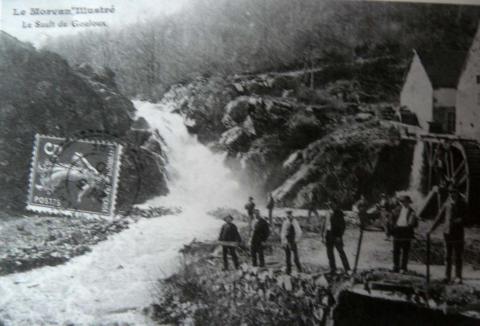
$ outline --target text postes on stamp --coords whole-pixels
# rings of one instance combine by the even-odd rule
[[[94,140],[68,140],[64,138],[41,135],[36,135],[30,178],[29,192],[27,202],[27,209],[32,211],[53,213],[69,215],[80,214],[110,217],[114,215],[122,146],[117,143]]]

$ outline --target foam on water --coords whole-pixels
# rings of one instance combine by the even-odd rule
[[[212,153],[188,133],[180,116],[171,112],[168,106],[136,101],[137,113],[147,119],[153,128],[158,128],[164,139],[169,160],[169,186],[171,191],[168,196],[151,200],[146,205],[180,206],[184,211],[179,215],[139,221],[126,230],[93,247],[92,252],[73,259],[66,264],[54,267],[45,267],[27,272],[0,277],[0,320],[7,325],[62,325],[71,321],[77,325],[100,325],[115,322],[125,322],[137,325],[147,325],[151,323],[141,312],[142,308],[152,303],[158,278],[170,275],[178,266],[178,250],[193,239],[210,239],[217,236],[221,222],[205,213],[209,210],[221,206],[238,207],[244,198],[240,188],[233,180],[228,169],[222,165],[223,157]]]
[[[139,111],[139,115],[145,118],[150,123],[152,127],[159,130],[166,144],[166,150],[169,162],[168,169],[170,194],[164,198],[158,198],[145,204],[154,206],[165,204],[205,210],[225,206],[229,207],[240,208],[242,203],[246,199],[239,186],[234,180],[231,171],[226,168],[223,163],[225,156],[221,154],[214,154],[206,147],[200,144],[196,138],[188,133],[182,117],[178,114],[171,112],[171,108],[167,105],[158,105],[145,102],[134,102]]]

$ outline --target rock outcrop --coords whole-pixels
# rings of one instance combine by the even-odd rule
[[[375,179],[374,174],[378,174],[382,163],[380,158],[385,151],[392,151],[400,146],[400,140],[396,130],[383,127],[375,120],[368,123],[360,123],[352,122],[347,125],[312,143],[285,162],[284,169],[291,172],[285,182],[274,191],[274,196],[287,205],[302,206],[308,205],[308,196],[311,191],[315,190],[323,201],[334,199],[344,206],[349,206],[360,193],[371,193],[371,188],[376,189],[377,193],[383,191],[391,191],[390,180],[384,176]]]
[[[88,65],[83,65],[73,68],[58,55],[47,51],[38,51],[28,44],[21,42],[4,32],[0,32],[0,95],[0,204],[7,212],[17,212],[24,209],[28,190],[28,180],[35,134],[41,134],[62,137],[87,137],[94,134],[97,138],[102,134],[109,139],[130,145],[123,161],[118,199],[120,206],[125,203],[131,204],[131,188],[138,189],[137,201],[167,192],[164,177],[159,166],[163,162],[158,158],[162,154],[160,145],[152,146],[148,144],[158,142],[150,131],[133,129],[135,107],[127,98],[120,94],[115,84],[113,72],[106,68],[96,71]],[[155,186],[145,187],[142,180],[155,180]]]
[[[251,194],[264,196],[265,192],[272,192],[280,204],[305,207],[307,194],[314,190],[320,191],[322,201],[336,197],[345,206],[351,205],[361,192],[375,196],[381,191],[395,191],[394,187],[408,182],[411,148],[400,142],[396,132],[380,125],[379,120],[384,118],[382,111],[365,102],[367,98],[359,81],[344,78],[354,78],[347,70],[354,72],[364,65],[360,63],[359,67],[343,67],[341,73],[332,74],[331,70],[338,67],[319,69],[315,73],[319,86],[313,90],[305,85],[305,72],[275,73],[256,75],[204,78],[198,78],[189,84],[174,86],[163,99],[185,115],[189,130],[214,149],[227,152],[226,161],[242,182],[250,187]],[[384,164],[392,157],[396,160],[407,160],[394,171]],[[397,172],[401,172],[401,177],[391,177]]]

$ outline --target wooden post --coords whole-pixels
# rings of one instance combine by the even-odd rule
[[[433,145],[430,144],[426,142],[427,148],[428,169],[428,174],[427,189],[431,189],[432,183],[432,176],[433,178],[432,171],[434,162],[433,161]]]
[[[362,222],[360,222],[360,235],[358,239],[356,255],[355,260],[353,272],[356,273],[358,265],[362,242],[363,241],[363,237],[364,227]]]
[[[430,246],[431,246],[430,236],[428,233],[426,243],[427,244],[426,253],[426,282],[427,286],[429,285],[430,281],[430,250],[431,250]]]

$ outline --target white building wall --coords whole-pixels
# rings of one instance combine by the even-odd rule
[[[433,87],[423,66],[417,54],[415,54],[413,59],[400,95],[400,104],[406,107],[417,115],[420,125],[423,129],[428,129],[428,122],[432,121],[433,116]]]
[[[478,30],[467,57],[465,66],[459,81],[457,96],[456,133],[460,136],[480,140],[480,34]]]
[[[434,106],[441,107],[455,107],[456,105],[456,89],[448,88],[440,88],[434,90]]]

